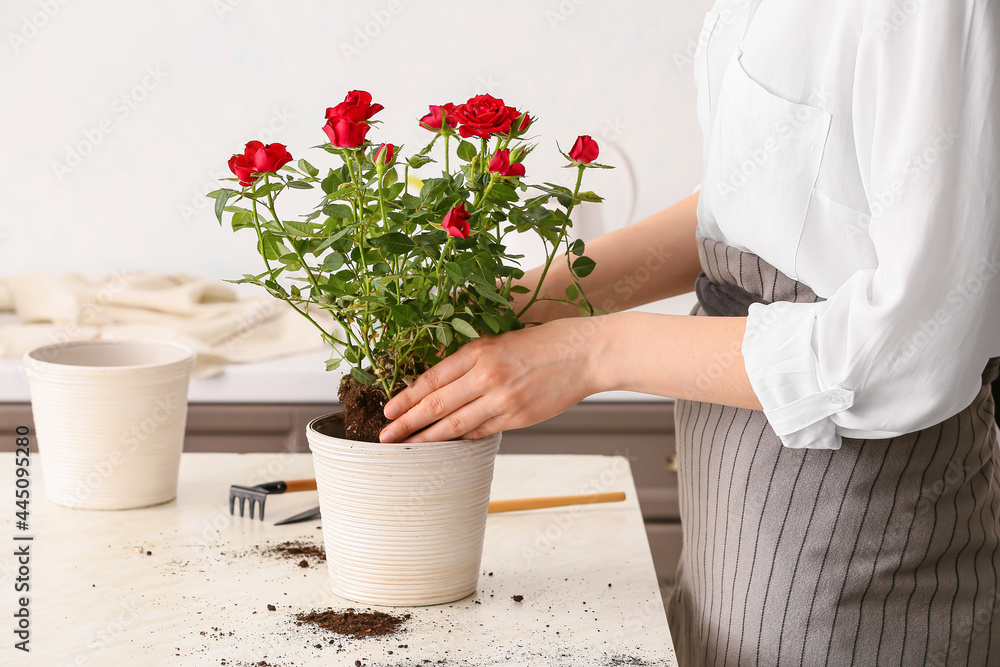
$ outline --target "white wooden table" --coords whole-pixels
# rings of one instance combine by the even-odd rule
[[[626,503],[496,514],[489,517],[478,593],[456,603],[431,607],[381,610],[412,615],[395,637],[354,639],[294,624],[294,613],[319,609],[369,609],[331,594],[325,566],[299,567],[298,562],[264,554],[263,548],[293,539],[323,545],[318,520],[277,527],[272,522],[317,504],[315,491],[268,497],[265,522],[228,515],[228,485],[313,476],[309,454],[184,454],[178,499],[149,509],[105,512],[67,509],[44,500],[40,459],[32,456],[29,530],[15,528],[14,454],[0,461],[0,537],[0,612],[4,617],[0,665],[109,665],[327,665],[408,666],[412,665],[663,666],[676,664],[629,467],[625,458],[589,456],[499,456],[491,497],[504,498],[625,490]],[[30,654],[15,649],[14,615],[22,595],[30,597]],[[15,592],[19,569],[14,549],[30,544],[30,593]]]

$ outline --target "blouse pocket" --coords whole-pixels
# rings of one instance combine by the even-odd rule
[[[756,252],[791,277],[795,277],[795,253],[820,168],[831,120],[830,113],[822,109],[776,96],[749,76],[741,63],[742,52],[738,51],[729,63],[722,80],[711,140],[706,157],[705,178],[701,192],[702,206],[709,228],[715,225],[730,243]]]

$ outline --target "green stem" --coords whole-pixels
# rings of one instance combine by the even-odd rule
[[[565,236],[567,228],[570,223],[570,215],[576,203],[585,167],[580,164],[572,199],[566,213],[566,220],[560,229],[559,235],[553,244],[551,253],[547,257],[542,272],[531,298],[528,302],[516,315],[518,319],[538,300],[538,296],[543,285],[548,271],[555,257],[561,243]],[[579,286],[574,277],[571,269],[570,271],[571,279]]]

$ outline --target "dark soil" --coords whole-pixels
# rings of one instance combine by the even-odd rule
[[[358,612],[351,607],[343,611],[337,611],[330,609],[323,611],[301,612],[295,615],[297,625],[312,624],[322,629],[343,635],[348,635],[357,638],[376,636],[386,636],[395,634],[403,623],[410,618],[410,614],[399,616],[377,611]]]
[[[371,442],[379,442],[379,433],[391,422],[384,417],[383,409],[388,400],[380,385],[362,385],[349,375],[345,375],[341,382],[338,393],[339,400],[345,409],[345,438],[353,440]]]

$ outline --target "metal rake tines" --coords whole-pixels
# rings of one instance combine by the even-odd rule
[[[239,502],[239,515],[243,518],[245,502],[249,501],[249,518],[254,519],[255,504],[259,503],[259,519],[263,521],[267,491],[258,487],[250,487],[235,485],[231,485],[230,490],[229,501],[230,515],[234,514],[235,510],[235,503],[238,498]]]

